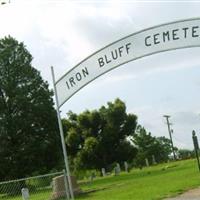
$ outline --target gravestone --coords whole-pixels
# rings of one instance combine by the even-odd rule
[[[127,162],[125,160],[124,164],[124,167],[126,172],[129,172],[129,167]]]
[[[102,176],[105,177],[106,175],[106,173],[105,168],[102,168]]]
[[[65,183],[65,179],[64,175],[60,175],[62,176],[58,176],[54,178],[53,179],[53,193],[51,199],[52,200],[56,200],[62,198],[62,197],[66,197]],[[75,177],[73,176],[69,176],[71,177],[71,181],[73,190],[73,192],[75,196],[81,193],[81,190],[78,185]]]
[[[114,166],[114,175],[116,176],[120,174],[121,170],[119,163],[117,163],[115,168]]]
[[[28,188],[22,188],[21,191],[22,195],[22,199],[24,200],[28,200],[29,198],[29,192]]]
[[[116,164],[117,170],[117,172],[120,173],[121,171],[121,169],[119,163]]]
[[[118,167],[114,167],[114,175],[117,176],[119,174],[117,168]]]

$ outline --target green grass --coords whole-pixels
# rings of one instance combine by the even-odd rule
[[[92,190],[96,190],[96,191],[81,196],[76,199],[81,200],[154,200],[163,199],[164,197],[173,196],[183,192],[184,191],[195,187],[200,186],[200,174],[197,169],[196,162],[195,160],[189,160],[185,161],[181,161],[165,164],[160,165],[153,167],[146,168],[142,170],[137,169],[133,170],[128,174],[124,173],[116,177],[112,176],[96,180],[94,182],[82,184],[81,187],[83,191]]]
[[[103,178],[98,178],[92,182],[81,182],[80,186],[83,192],[86,192],[77,198],[76,196],[76,200],[157,200],[162,199],[165,197],[174,196],[186,190],[200,186],[200,177],[195,160],[189,160],[185,161],[180,161],[159,165],[152,167],[145,168],[141,170],[137,169],[132,170],[130,173],[123,173],[118,176],[110,176]],[[30,200],[46,200],[50,199],[51,193],[52,191],[49,189],[40,191],[35,194],[30,194]],[[20,196],[13,197],[0,197],[0,200],[20,200],[23,198]]]
[[[47,189],[45,190],[40,191],[36,191],[36,193],[34,193],[30,194],[30,196],[29,200],[46,200],[50,199],[52,191],[53,190]],[[15,196],[8,196],[0,197],[0,200],[22,200],[22,195],[19,195]]]

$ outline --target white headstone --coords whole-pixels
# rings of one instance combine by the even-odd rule
[[[116,166],[117,168],[117,172],[120,173],[121,171],[121,169],[119,164],[118,162]]]
[[[128,172],[129,172],[128,163],[125,161],[124,163],[125,171]]]
[[[29,192],[28,188],[22,188],[21,193],[22,191],[22,196],[23,200],[28,200],[29,198]]]
[[[106,175],[106,173],[105,168],[102,168],[102,176],[105,177]]]

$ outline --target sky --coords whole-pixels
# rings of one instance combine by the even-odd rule
[[[200,17],[200,2],[196,1],[122,1],[115,0],[101,1],[79,1],[57,0],[9,0],[11,2],[0,6],[0,39],[9,35],[15,37],[19,41],[24,43],[34,58],[32,63],[35,68],[39,70],[44,80],[48,81],[50,88],[53,88],[50,66],[54,66],[56,80],[85,58],[108,44],[137,31],[161,24],[189,18]],[[145,127],[147,131],[151,132],[153,136],[164,136],[169,137],[166,122],[163,115],[171,115],[170,122],[172,122],[173,135],[172,135],[175,146],[182,148],[192,149],[192,130],[196,131],[198,137],[200,138],[200,81],[199,77],[200,71],[200,48],[191,48],[165,52],[153,55],[136,60],[121,66],[109,72],[92,82],[77,93],[61,107],[62,117],[66,117],[66,113],[70,110],[76,113],[84,112],[87,109],[91,110],[100,108],[102,105],[106,105],[108,101],[113,101],[118,97],[126,103],[128,113],[135,113],[138,117],[138,123]]]

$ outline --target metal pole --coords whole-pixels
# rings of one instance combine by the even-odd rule
[[[173,152],[174,160],[176,160],[176,156],[174,150],[173,142],[172,139],[170,126],[169,119],[169,117],[171,116],[167,115],[162,116],[165,117],[167,121],[168,130],[171,142],[172,152]]]
[[[192,136],[194,147],[195,152],[197,160],[198,168],[200,173],[200,166],[199,155],[198,151],[199,149],[198,140],[195,132],[193,129],[192,134]]]
[[[65,145],[63,129],[60,115],[59,108],[57,92],[55,84],[55,77],[53,67],[51,67],[52,77],[53,81],[53,85],[55,94],[56,104],[57,115],[59,127],[61,140],[63,152],[64,159],[66,171],[67,172],[67,176],[69,185],[69,189],[71,197],[72,200],[74,200],[74,196],[73,191],[71,180],[69,167],[68,163],[66,147]]]
[[[69,189],[67,179],[67,175],[66,170],[63,170],[64,180],[65,188],[66,192],[65,190],[66,194],[67,200],[70,199],[69,191],[68,187]]]
[[[195,147],[195,153],[197,160],[198,168],[200,173],[200,163],[199,158],[198,151]]]

